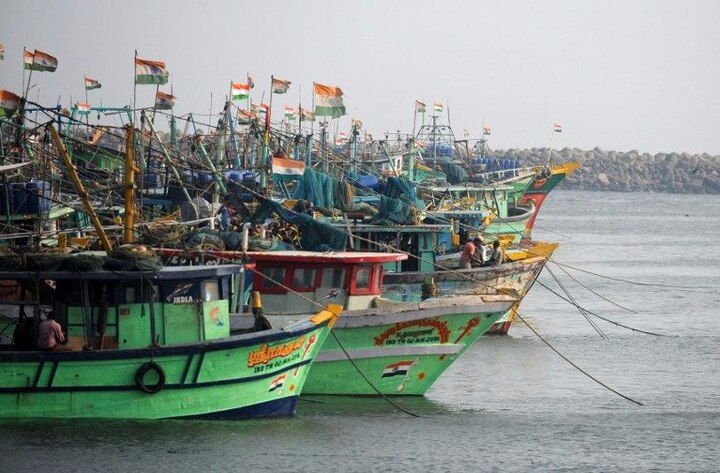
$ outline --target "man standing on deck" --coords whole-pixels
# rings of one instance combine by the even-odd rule
[[[43,350],[55,350],[59,348],[59,345],[63,345],[68,342],[64,335],[60,324],[55,320],[55,316],[53,310],[46,315],[46,319],[40,322],[38,330],[38,349]]]
[[[486,258],[486,250],[483,244],[482,237],[476,236],[473,240],[466,243],[460,256],[459,269],[469,269],[473,267],[477,267],[482,265]]]

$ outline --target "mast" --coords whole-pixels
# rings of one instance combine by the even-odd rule
[[[124,197],[125,201],[124,240],[125,245],[134,241],[134,230],[133,232],[135,212],[134,199],[135,195],[134,182],[135,173],[138,169],[135,164],[135,160],[134,125],[130,122],[127,126],[125,147],[126,145],[125,156],[125,180],[124,178],[125,190]]]
[[[49,125],[48,128],[50,132],[56,148],[61,156],[71,179],[76,188],[78,195],[81,199],[86,210],[94,226],[104,250],[109,253],[113,250],[95,211],[90,201],[88,194],[85,190],[65,147],[57,131],[53,125]]]

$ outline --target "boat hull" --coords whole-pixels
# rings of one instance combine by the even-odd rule
[[[4,418],[122,418],[145,419],[180,418],[241,418],[292,414],[313,360],[328,334],[331,317],[319,323],[304,322],[288,330],[276,330],[236,336],[195,344],[170,346],[149,349],[67,352],[0,352],[0,416]],[[141,374],[146,366],[152,366]]]
[[[423,395],[452,363],[505,313],[514,300],[503,296],[501,302],[478,304],[478,296],[457,297],[453,303],[440,299],[428,300],[415,305],[416,309],[400,310],[405,304],[397,304],[355,314],[348,312],[339,321],[312,367],[303,394],[342,395]]]

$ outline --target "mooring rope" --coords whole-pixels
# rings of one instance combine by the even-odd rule
[[[634,328],[606,318],[599,315],[587,309],[583,308],[584,311],[593,316],[619,327],[627,329],[632,331],[649,335],[658,336],[668,336],[666,335]],[[572,302],[556,292],[540,281],[538,279],[537,283],[558,297],[564,300],[572,305],[574,305]]]
[[[609,339],[608,338],[596,323],[590,319],[589,315],[586,312],[576,301],[550,268],[546,267],[547,270],[556,283],[562,290],[575,308],[576,308],[595,331],[605,340]]]
[[[564,268],[560,265],[552,261],[552,262],[556,264],[560,270],[564,273],[572,280],[582,287],[603,300],[622,309],[626,311],[634,314],[638,314],[638,312],[634,310],[625,307],[607,298],[595,291],[591,288],[585,285],[574,277]]]
[[[518,313],[515,315],[548,347],[565,361],[577,370],[601,386],[610,391],[623,398],[640,406],[644,406],[644,404],[625,395],[610,387],[588,373],[564,355],[549,342],[539,333]]]
[[[397,409],[413,417],[419,418],[421,416],[406,409],[396,403],[383,393],[375,385],[363,372],[345,348],[335,332],[334,328],[330,328],[330,332],[346,357],[356,371],[375,392],[391,405]],[[324,310],[326,309],[323,305],[294,290],[278,281],[251,267],[245,267],[255,274],[259,275],[286,290],[314,305]]]

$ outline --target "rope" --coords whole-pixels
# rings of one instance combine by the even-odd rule
[[[549,267],[547,267],[547,270],[558,285],[563,291],[567,297],[571,302],[573,306],[575,306],[585,319],[601,337],[605,340],[609,339],[608,338],[597,325],[591,320],[586,312],[575,300]]]
[[[631,309],[625,307],[603,296],[589,287],[583,284],[575,278],[566,270],[562,266],[558,265],[559,268],[571,279],[582,287],[586,289],[593,294],[609,303],[618,307],[628,312],[632,313],[637,314],[638,312]]]
[[[346,357],[356,371],[376,393],[395,408],[413,417],[419,418],[421,416],[410,411],[404,408],[393,401],[386,395],[382,393],[366,375],[361,370],[347,351],[337,336],[334,329],[330,328],[330,332]],[[315,301],[272,278],[251,267],[245,267],[255,274],[257,274],[299,297],[321,309],[326,309],[323,305]]]
[[[625,328],[635,332],[656,336],[666,336],[666,335],[648,331],[638,329],[625,325],[619,323],[606,318],[599,315],[587,309],[582,308],[585,312],[593,316],[622,328]],[[569,300],[564,297],[551,289],[545,284],[538,280],[537,283],[558,297],[564,300],[572,305],[576,305]]]
[[[669,285],[653,283],[647,283],[629,280],[607,276],[578,268],[567,264],[559,263],[553,260],[553,262],[559,266],[563,266],[581,272],[606,279],[640,286],[657,287],[681,289],[706,289],[712,292],[716,292],[718,288],[705,286],[691,286]]]
[[[539,339],[565,361],[577,370],[601,386],[610,391],[623,398],[640,406],[645,406],[640,402],[635,400],[619,392],[600,381],[581,368],[561,353],[541,335],[517,312],[516,315]]]

